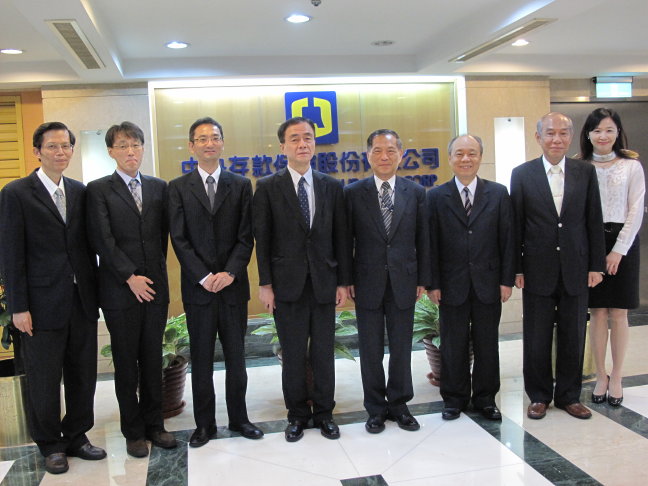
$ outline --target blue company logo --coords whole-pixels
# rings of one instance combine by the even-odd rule
[[[311,119],[315,123],[316,127],[315,135],[317,144],[333,144],[338,143],[339,139],[338,126],[336,93],[333,91],[321,91],[317,92],[289,92],[285,93],[285,105],[286,119],[299,116]]]

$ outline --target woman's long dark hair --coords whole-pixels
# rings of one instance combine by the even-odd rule
[[[627,149],[627,138],[624,130],[622,126],[621,120],[617,112],[608,108],[597,108],[589,114],[581,131],[580,136],[580,157],[585,160],[592,160],[593,146],[589,138],[589,133],[598,127],[602,120],[609,117],[615,124],[618,130],[618,134],[612,149],[619,157],[633,158],[637,158],[638,154]]]

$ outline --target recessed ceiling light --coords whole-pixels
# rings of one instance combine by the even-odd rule
[[[529,41],[527,41],[524,39],[519,39],[512,43],[512,46],[517,47],[521,47],[525,46],[529,44]]]
[[[306,15],[300,14],[293,14],[285,18],[286,21],[292,23],[304,23],[309,21],[313,18],[311,17]]]
[[[380,41],[375,41],[371,42],[371,45],[374,46],[381,47],[393,45],[395,42],[396,41],[388,40],[378,40]]]
[[[173,49],[183,49],[188,47],[189,45],[188,43],[180,41],[171,41],[164,45],[168,48]]]
[[[2,49],[1,48],[0,53],[4,54],[8,54],[13,55],[22,54],[23,52],[22,50],[18,49],[6,48],[8,49]]]

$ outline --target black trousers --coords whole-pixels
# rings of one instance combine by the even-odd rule
[[[579,401],[582,384],[582,373],[586,327],[588,292],[575,296],[567,294],[561,281],[550,296],[537,295],[524,289],[523,294],[523,370],[526,392],[532,402],[542,402],[548,404],[553,400],[558,405],[565,406]],[[551,362],[554,322],[557,330],[555,391],[553,385],[552,366]]]
[[[471,400],[471,389],[473,406],[478,410],[495,404],[495,397],[500,387],[500,377],[498,343],[498,329],[502,307],[500,301],[489,304],[482,304],[471,287],[467,300],[458,306],[440,304],[441,370],[441,381],[440,392],[446,407],[465,409]],[[474,363],[471,377],[469,350],[472,340]]]
[[[309,276],[300,299],[294,302],[275,301],[274,316],[282,352],[282,387],[289,420],[298,420],[306,423],[311,417],[316,425],[323,420],[331,420],[335,403],[334,399],[335,383],[334,346],[335,320],[335,304],[321,304],[316,301],[311,281]],[[309,361],[313,376],[313,394],[309,397],[306,380],[306,365]],[[310,398],[313,403],[312,407],[307,403]]]
[[[121,310],[104,310],[105,319],[111,338],[112,355],[115,368],[115,389],[120,411],[120,421],[122,433],[126,439],[133,440],[145,438],[147,434],[155,430],[161,430],[164,426],[162,414],[162,340],[167,316],[168,304],[138,303],[129,308]]]
[[[190,344],[194,416],[197,428],[215,426],[215,395],[213,379],[213,369],[215,342],[217,337],[220,339],[224,354],[226,373],[225,383],[227,408],[229,424],[238,426],[249,422],[245,399],[247,387],[247,376],[244,345],[247,326],[247,303],[232,305],[225,303],[220,295],[216,294],[210,303],[206,305],[185,304]]]
[[[75,296],[70,318],[61,329],[51,330],[37,330],[38,322],[32,336],[22,334],[23,357],[25,363],[29,425],[32,438],[44,456],[59,452],[73,451],[87,442],[86,432],[91,429],[94,423],[93,407],[97,373],[97,321],[88,320],[82,310],[82,305],[75,285]],[[61,378],[64,378],[66,415],[61,420]],[[53,308],[52,318],[56,319],[56,312]]]
[[[379,415],[384,417],[389,413],[399,415],[408,411],[406,403],[413,398],[413,388],[411,370],[411,358],[414,306],[404,309],[398,308],[395,303],[390,283],[388,279],[382,305],[375,309],[368,309],[356,306],[359,348],[364,399],[364,405],[369,415]],[[383,365],[385,327],[387,331],[389,351],[388,379],[386,383]]]

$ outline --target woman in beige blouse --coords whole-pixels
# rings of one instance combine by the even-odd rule
[[[623,400],[622,377],[622,368],[628,341],[628,310],[639,306],[639,251],[638,232],[642,222],[645,188],[643,170],[637,153],[627,150],[627,140],[618,114],[612,109],[600,108],[595,110],[588,116],[580,135],[581,158],[592,162],[596,168],[601,198],[606,244],[606,274],[602,283],[590,290],[589,303],[591,316],[590,329],[590,341],[596,366],[597,380],[592,396],[593,403],[603,403],[606,399],[611,406],[619,406]],[[612,362],[612,368],[608,376],[605,360],[608,338],[608,321]]]

